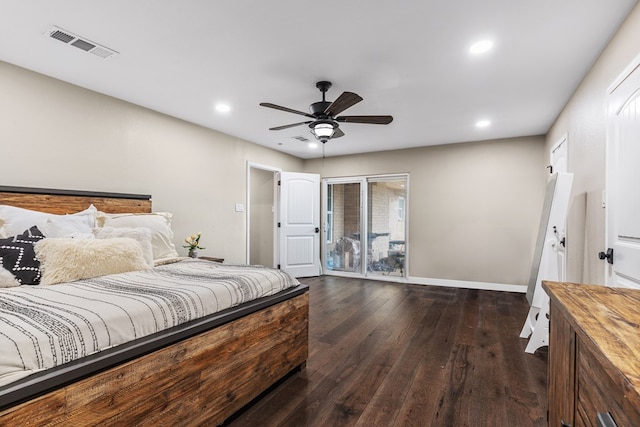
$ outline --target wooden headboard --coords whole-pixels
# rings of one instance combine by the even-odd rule
[[[108,213],[122,213],[126,212],[141,213],[150,213],[152,209],[151,195],[83,191],[54,189],[0,186],[0,204],[9,205],[54,214],[68,214],[78,212],[88,208],[91,203],[99,210]]]

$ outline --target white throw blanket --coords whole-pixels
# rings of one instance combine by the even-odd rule
[[[0,387],[29,375],[180,324],[256,299],[274,294],[300,283],[284,271],[260,267],[235,266],[194,259],[188,259],[176,263],[159,266],[151,270],[130,272],[50,286],[22,286],[0,290]]]

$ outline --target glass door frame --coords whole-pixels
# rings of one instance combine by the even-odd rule
[[[378,280],[406,282],[409,274],[409,210],[409,188],[410,182],[408,173],[398,173],[396,174],[368,175],[362,176],[327,178],[322,179],[321,197],[322,215],[321,261],[323,269],[323,274],[346,277],[365,278]],[[404,210],[404,230],[405,242],[404,249],[405,253],[404,262],[404,268],[401,276],[386,276],[378,274],[368,274],[368,264],[369,245],[367,237],[369,228],[368,219],[368,187],[370,182],[390,181],[396,179],[405,181]],[[328,244],[327,239],[327,233],[330,229],[328,222],[328,187],[333,184],[359,184],[360,198],[359,214],[360,220],[360,252],[361,256],[360,271],[349,272],[330,269],[326,268]],[[335,218],[335,212],[332,211],[332,217]]]

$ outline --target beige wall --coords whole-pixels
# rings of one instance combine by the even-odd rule
[[[604,263],[597,258],[597,253],[605,249],[605,211],[602,207],[602,193],[605,188],[606,124],[607,93],[609,87],[625,68],[640,52],[640,5],[636,5],[630,14],[589,72],[548,133],[545,154],[548,158],[549,148],[566,133],[568,137],[568,171],[574,173],[574,181],[569,216],[567,235],[569,261],[567,279],[571,281],[604,284]]]
[[[0,138],[3,156],[0,184],[153,194],[155,209],[174,213],[175,241],[179,246],[183,236],[202,230],[203,254],[223,257],[230,262],[245,262],[245,214],[234,212],[235,203],[246,203],[246,163],[250,161],[288,170],[317,172],[326,177],[410,172],[409,216],[410,224],[410,276],[417,277],[523,285],[527,283],[544,190],[544,137],[530,137],[432,147],[305,161],[207,129],[0,62]]]
[[[409,194],[409,276],[416,277],[524,285],[528,283],[534,245],[542,207],[546,175],[544,164],[544,137],[540,136],[419,148],[312,160],[306,162],[305,171],[321,174],[322,178],[379,174],[410,173]]]
[[[198,231],[204,232],[201,243],[206,249],[200,254],[223,257],[232,262],[244,262],[246,258],[245,214],[234,212],[235,203],[246,203],[246,163],[250,161],[269,165],[291,171],[300,171],[303,165],[302,160],[201,127],[10,65],[0,61],[0,151],[1,155],[0,184],[7,185],[152,194],[155,210],[173,212],[174,218],[175,243],[180,246],[183,237]],[[187,253],[179,246],[179,253]]]

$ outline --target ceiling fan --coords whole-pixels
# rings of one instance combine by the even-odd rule
[[[364,99],[357,94],[350,92],[344,92],[333,102],[326,101],[325,94],[332,85],[332,83],[327,81],[321,81],[316,83],[316,87],[322,92],[322,101],[312,103],[309,107],[310,113],[307,113],[270,103],[260,103],[260,105],[266,107],[284,111],[305,116],[311,119],[306,121],[280,126],[270,128],[269,130],[281,130],[305,124],[309,126],[313,135],[324,144],[330,139],[345,136],[339,127],[339,123],[388,124],[392,122],[393,117],[388,115],[344,116],[336,116]]]

